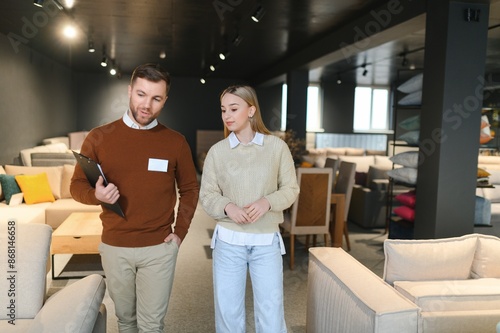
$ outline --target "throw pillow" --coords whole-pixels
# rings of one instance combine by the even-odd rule
[[[476,250],[477,236],[473,234],[457,237],[422,240],[404,240],[388,239],[384,241],[384,252],[385,256],[384,269],[384,280],[392,285],[395,281],[407,281],[468,279]]]
[[[410,191],[408,192],[402,193],[395,196],[395,199],[403,205],[408,207],[413,208],[415,207],[416,199],[416,192],[414,191]]]
[[[11,175],[0,174],[0,182],[5,199],[7,204],[9,204],[11,199],[12,195],[19,193],[21,193],[21,190],[18,185],[15,179],[15,176]]]
[[[394,214],[395,214],[405,220],[410,222],[414,222],[415,218],[415,211],[413,208],[406,206],[400,206],[393,209]]]
[[[418,91],[409,94],[398,101],[398,104],[404,106],[416,106],[421,104],[422,102],[422,91]]]
[[[28,175],[34,175],[42,173],[46,173],[48,178],[49,184],[55,199],[60,199],[61,195],[60,191],[61,191],[62,166],[35,167],[20,166],[14,165],[5,165],[6,174],[15,175],[21,175],[19,174]]]
[[[399,140],[405,141],[408,145],[418,145],[419,143],[419,134],[420,134],[418,130],[414,130],[416,131],[410,131],[399,136],[398,139]]]
[[[421,73],[414,76],[397,87],[397,90],[402,92],[405,93],[410,93],[422,90],[423,84],[423,73]]]
[[[472,278],[500,278],[500,239],[496,237],[487,235],[478,235],[478,241],[474,259],[472,266]]]
[[[413,168],[403,167],[404,168],[399,168],[387,171],[387,174],[392,178],[397,181],[408,184],[413,185],[417,184],[417,169]]]
[[[420,115],[415,115],[417,116],[410,117],[400,122],[398,125],[402,128],[409,131],[418,130],[420,129]]]
[[[405,167],[416,168],[418,167],[419,152],[417,151],[408,151],[400,153],[390,157],[390,160],[395,164],[401,165]]]
[[[477,168],[477,178],[482,178],[489,177],[491,174],[487,171],[486,170],[481,168]]]
[[[46,173],[42,173],[37,175],[20,175],[14,176],[17,182],[23,193],[26,204],[32,204],[44,202],[54,202],[55,200],[50,187]]]

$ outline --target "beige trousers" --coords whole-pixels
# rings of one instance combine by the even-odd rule
[[[136,248],[116,247],[101,243],[99,249],[106,278],[108,292],[115,305],[115,311],[118,318],[119,333],[144,333],[148,332],[160,333],[164,332],[164,318],[166,314],[173,281],[178,250],[178,246],[174,241],[153,246]]]

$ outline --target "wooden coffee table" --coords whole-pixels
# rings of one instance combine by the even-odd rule
[[[98,247],[101,241],[102,227],[102,223],[99,217],[100,213],[98,212],[74,212],[53,232],[52,237],[51,249],[52,263],[52,279],[63,279],[66,277],[55,277],[54,271],[55,273],[54,255],[59,254],[98,254],[99,252]]]

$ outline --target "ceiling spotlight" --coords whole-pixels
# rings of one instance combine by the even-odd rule
[[[258,5],[257,9],[254,12],[251,17],[251,18],[253,21],[258,23],[261,20],[265,13],[264,8],[263,9],[262,5]]]
[[[44,0],[34,0],[33,3],[34,5],[39,7],[43,7]]]
[[[67,25],[64,29],[63,31],[64,35],[68,38],[75,38],[77,34],[77,31],[75,27],[71,25]]]
[[[166,58],[166,51],[162,50],[161,52],[160,50],[159,58],[164,59]]]
[[[337,81],[336,81],[339,86],[342,82],[341,77],[340,79],[340,75],[337,76]]]
[[[109,73],[113,76],[116,75],[117,71],[115,67],[113,65],[110,69]]]
[[[225,60],[228,57],[229,53],[228,51],[224,51],[224,52],[219,53],[219,57],[221,60]]]
[[[200,82],[201,84],[205,84],[206,82],[207,81],[203,78],[200,78]]]
[[[107,67],[107,59],[106,55],[103,55],[102,61],[101,62],[101,66],[103,67]]]
[[[364,69],[362,75],[365,76],[366,76],[368,72],[366,68],[366,63],[360,66]]]
[[[233,38],[232,43],[234,46],[238,46],[241,42],[244,39],[240,36],[242,35],[236,34],[237,35]]]
[[[213,72],[216,70],[216,66],[214,65],[210,65],[209,69]]]
[[[89,39],[88,44],[88,52],[93,53],[96,51],[96,50],[94,46],[93,40],[91,39]]]

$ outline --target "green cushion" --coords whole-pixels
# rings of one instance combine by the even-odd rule
[[[21,190],[18,185],[13,175],[10,175],[0,174],[0,182],[2,189],[3,194],[6,200],[6,202],[8,205],[13,194],[21,193]]]

